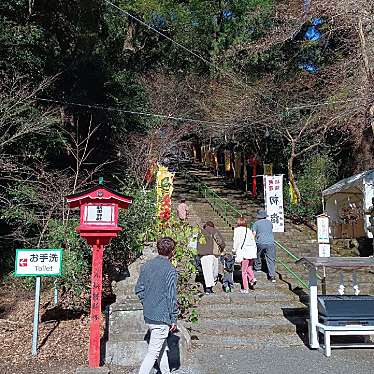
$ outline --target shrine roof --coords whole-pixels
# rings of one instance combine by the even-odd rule
[[[374,184],[374,169],[371,170],[368,170],[355,175],[345,179],[341,180],[323,191],[322,194],[325,197],[338,193],[350,191],[352,193],[362,193],[362,185],[365,180],[367,183]]]
[[[120,194],[107,187],[103,185],[98,185],[89,189],[73,194],[66,196],[67,201],[72,208],[77,207],[83,202],[87,202],[96,200],[97,201],[103,200],[105,201],[118,203],[120,206],[124,205],[126,206],[132,203],[133,199],[131,197]]]

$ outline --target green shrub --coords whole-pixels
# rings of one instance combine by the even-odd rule
[[[120,210],[119,215],[119,225],[124,228],[118,235],[118,237],[113,239],[110,245],[105,252],[104,270],[113,278],[120,276],[122,272],[126,270],[128,264],[141,254],[144,242],[155,240],[155,233],[154,228],[156,224],[156,195],[154,189],[148,191],[137,186],[130,181],[122,181],[123,187],[119,190],[122,194],[133,197],[133,203],[125,210]]]
[[[314,220],[316,215],[320,214],[322,211],[322,191],[333,183],[336,179],[337,175],[336,170],[336,166],[326,154],[315,155],[304,163],[303,168],[297,179],[297,184],[301,194],[301,202],[297,205],[292,205],[290,201],[289,187],[287,184],[285,187],[286,213],[294,219],[299,220]]]
[[[48,227],[47,240],[49,248],[63,248],[63,259],[62,276],[57,280],[59,285],[62,290],[62,300],[68,308],[87,311],[89,308],[90,282],[91,266],[91,248],[87,245],[86,241],[79,236],[75,229],[80,223],[76,220],[71,220],[64,226],[60,220],[51,220]]]
[[[198,235],[200,229],[197,227],[193,227],[186,223],[177,220],[173,215],[167,223],[159,223],[157,237],[160,238],[166,236],[173,238],[176,242],[176,248],[175,255],[172,261],[178,272],[178,298],[179,316],[192,322],[196,322],[198,318],[198,314],[195,307],[197,303],[199,291],[195,281],[196,273],[196,269],[194,263],[194,258],[197,253],[196,249],[189,246],[191,238]]]

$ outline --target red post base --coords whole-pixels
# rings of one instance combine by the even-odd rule
[[[98,368],[100,365],[100,330],[101,310],[102,288],[102,269],[104,245],[93,245],[92,248],[93,252],[92,261],[91,292],[91,300],[90,323],[90,335],[89,358],[89,368]]]

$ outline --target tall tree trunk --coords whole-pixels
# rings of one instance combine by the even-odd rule
[[[373,84],[374,80],[374,76],[372,64],[372,61],[370,61],[370,52],[373,53],[370,49],[372,46],[369,39],[369,42],[364,32],[364,29],[363,24],[361,19],[359,19],[358,24],[358,32],[360,40],[362,57],[364,66],[369,84],[369,85]]]

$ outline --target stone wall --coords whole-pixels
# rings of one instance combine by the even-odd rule
[[[145,356],[147,349],[147,328],[144,322],[143,317],[142,306],[134,292],[134,288],[136,284],[139,274],[141,265],[152,258],[156,255],[156,248],[154,242],[144,246],[143,255],[128,267],[128,278],[113,284],[113,290],[116,296],[116,302],[112,304],[109,311],[108,338],[106,353],[106,363],[110,365],[121,366],[139,366]],[[169,348],[169,360],[171,368],[178,368],[184,360],[191,345],[191,340],[188,332],[179,320],[178,325],[179,332],[170,336],[168,340]]]

